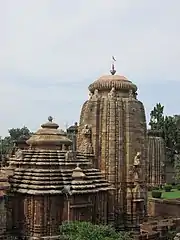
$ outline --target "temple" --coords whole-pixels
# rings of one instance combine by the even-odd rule
[[[138,221],[142,222],[146,215],[147,207],[146,171],[147,155],[147,149],[146,122],[143,104],[137,98],[137,86],[130,81],[125,76],[116,75],[115,67],[113,62],[111,71],[111,75],[106,75],[101,77],[93,83],[89,85],[89,99],[83,104],[81,112],[78,130],[77,145],[78,150],[87,154],[94,154],[95,158],[93,163],[95,168],[99,168],[108,181],[115,189],[115,193],[112,197],[109,206],[115,226],[119,229],[123,228],[134,230],[138,227]]]
[[[100,171],[92,167],[92,165],[82,153],[71,151],[72,140],[68,139],[63,131],[58,129],[59,126],[53,122],[50,116],[49,121],[41,126],[41,127],[27,142],[29,148],[22,150],[20,148],[16,151],[15,155],[10,158],[9,167],[13,173],[10,180],[10,188],[9,197],[6,205],[8,214],[8,232],[9,236],[15,236],[19,239],[23,238],[32,239],[59,239],[59,227],[63,221],[73,221],[78,220],[91,221],[94,223],[99,223],[108,224],[108,218],[107,204],[108,200],[108,192],[114,189],[103,177]],[[7,172],[7,168],[3,169]]]
[[[82,106],[79,122],[69,127],[66,132],[59,128],[58,124],[54,122],[52,116],[28,139],[23,139],[16,141],[7,161],[1,166],[0,177],[0,239],[29,239],[33,240],[48,239],[61,239],[60,225],[65,221],[89,221],[95,224],[108,224],[114,226],[116,230],[131,231],[136,239],[165,239],[163,234],[167,234],[169,225],[179,226],[179,220],[169,222],[162,220],[155,223],[147,222],[148,213],[151,218],[150,211],[147,211],[147,190],[149,186],[159,186],[165,183],[165,163],[166,159],[164,141],[159,131],[147,131],[145,113],[143,103],[137,99],[137,86],[126,77],[116,74],[114,58],[109,75],[102,76],[89,85],[89,98]],[[155,199],[151,199],[151,210],[156,211],[155,205],[160,203]]]

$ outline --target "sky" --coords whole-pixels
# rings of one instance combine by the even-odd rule
[[[138,97],[144,104],[146,110],[147,120],[151,110],[158,101],[165,106],[165,115],[180,114],[180,16],[179,12],[180,6],[180,0],[153,0],[149,1],[141,0],[49,0],[0,0],[0,29],[1,33],[0,42],[0,108],[1,114],[0,135],[5,137],[8,133],[8,129],[26,126],[33,131],[39,128],[40,124],[45,122],[50,114],[62,129],[67,125],[72,125],[75,121],[79,121],[79,117],[82,104],[88,97],[88,86],[102,75],[109,74],[112,54],[117,58],[116,65],[117,73],[125,76],[138,86]]]

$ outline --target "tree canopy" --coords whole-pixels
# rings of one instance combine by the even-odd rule
[[[8,130],[9,134],[9,136],[7,136],[3,139],[1,139],[0,146],[2,155],[3,154],[7,154],[12,147],[15,140],[16,141],[22,140],[24,139],[28,139],[32,134],[32,132],[25,126],[21,128],[13,128]]]
[[[150,121],[149,123],[151,130],[156,130],[161,131],[163,137],[165,141],[167,156],[169,160],[174,161],[175,157],[175,155],[180,153],[180,115],[169,116],[165,116],[164,113],[164,106],[159,103],[157,103],[155,107],[153,109],[150,114]]]
[[[63,223],[60,227],[60,231],[62,235],[63,238],[61,239],[70,240],[117,240],[131,240],[134,238],[131,238],[129,233],[125,232],[116,232],[115,229],[110,226],[98,225],[93,225],[92,223],[88,222],[82,222],[76,221],[74,222],[67,222]]]

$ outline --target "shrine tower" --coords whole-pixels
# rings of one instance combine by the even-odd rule
[[[115,225],[119,228],[135,228],[135,221],[141,222],[146,214],[147,208],[146,172],[147,152],[146,121],[144,107],[142,103],[137,98],[137,86],[125,77],[117,74],[115,68],[113,60],[111,72],[111,75],[106,75],[101,77],[93,83],[89,85],[89,99],[83,104],[81,112],[78,130],[78,137],[77,142],[78,150],[87,153],[95,155],[95,167],[100,169],[108,181],[114,186],[116,190],[114,194],[111,198],[111,209],[109,210],[115,220]]]

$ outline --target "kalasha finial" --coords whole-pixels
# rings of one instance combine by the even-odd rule
[[[115,62],[116,60],[114,56],[112,56],[112,70],[111,68],[110,72],[113,76],[116,72],[115,67]]]
[[[49,116],[48,119],[49,122],[52,122],[53,121],[53,117],[51,116]]]

